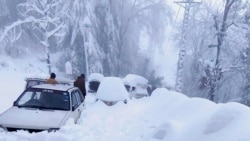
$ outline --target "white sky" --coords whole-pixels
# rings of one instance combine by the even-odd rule
[[[70,121],[58,131],[54,133],[41,132],[32,134],[22,131],[8,133],[0,132],[0,141],[250,141],[250,108],[237,103],[217,104],[207,100],[199,98],[189,98],[182,94],[162,88],[154,91],[151,97],[139,99],[132,99],[126,105],[122,102],[110,107],[99,101],[95,103],[95,96],[88,94],[86,98],[86,109],[82,114],[78,124],[74,124],[73,121]],[[8,108],[24,89],[24,78],[31,73],[40,71],[35,71],[35,67],[30,65],[28,61],[36,61],[32,58],[25,60],[27,63],[22,63],[16,60],[11,60],[2,56],[0,61],[0,65],[5,63],[5,67],[0,66],[0,87],[0,114]],[[37,61],[36,67],[44,66]],[[38,69],[47,69],[45,67]]]

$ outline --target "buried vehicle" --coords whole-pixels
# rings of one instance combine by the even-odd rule
[[[45,130],[54,131],[61,128],[66,122],[70,118],[74,119],[75,124],[80,117],[80,116],[84,108],[84,99],[80,91],[77,87],[66,85],[58,84],[54,85],[50,84],[42,84],[38,85],[32,86],[24,91],[17,99],[14,103],[13,106],[8,109],[0,115],[0,131],[2,127],[2,129],[6,131],[26,130],[30,132],[37,132]]]
[[[105,103],[106,105],[111,106],[115,104],[120,101],[124,102],[126,104],[129,98],[129,93],[127,92],[125,87],[121,79],[117,77],[105,77],[101,82],[96,95],[97,100],[99,100]]]
[[[128,74],[124,79],[123,77],[123,81],[125,86],[127,90],[130,94],[130,97],[137,98],[137,99],[140,98],[149,96],[149,94],[147,88],[149,87],[148,82],[148,80],[142,76],[133,74]]]
[[[104,77],[102,74],[98,73],[91,73],[88,79],[88,85],[89,83],[88,88],[88,92],[92,93],[96,93],[99,87],[100,83]]]

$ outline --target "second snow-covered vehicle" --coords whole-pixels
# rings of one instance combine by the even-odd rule
[[[89,76],[88,81],[88,85],[89,83],[88,88],[88,92],[91,93],[96,93],[103,78],[104,78],[103,74],[97,73],[91,73]]]
[[[26,130],[33,132],[41,131],[46,130],[51,131],[56,130],[60,128],[65,124],[68,119],[72,118],[76,123],[80,116],[84,108],[84,98],[80,90],[76,87],[68,85],[56,84],[57,85],[45,84],[38,85],[32,86],[24,91],[18,98],[14,103],[12,107],[7,110],[0,115],[0,128],[1,128],[7,131]]]
[[[149,86],[148,84],[148,80],[142,76],[133,74],[128,74],[124,79],[123,77],[123,81],[125,86],[127,90],[130,94],[130,96],[138,99],[139,98],[145,97],[149,96],[149,94],[147,90],[148,86]]]

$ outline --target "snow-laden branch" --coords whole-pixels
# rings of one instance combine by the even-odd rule
[[[17,7],[23,15],[23,16],[27,16],[30,12],[40,13],[38,14],[44,15],[44,11],[38,8],[36,5],[28,3],[22,3],[17,6]]]
[[[12,30],[14,28],[21,25],[27,23],[36,21],[35,20],[35,18],[31,16],[29,17],[24,20],[19,20],[15,22],[10,25],[5,27],[3,32],[0,37],[0,42],[7,36],[8,32]]]
[[[51,31],[47,33],[47,37],[51,37],[52,36],[57,32],[64,27],[64,23],[61,23],[61,24],[56,27],[56,28]]]

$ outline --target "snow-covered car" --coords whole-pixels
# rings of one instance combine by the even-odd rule
[[[127,90],[130,94],[131,97],[137,98],[141,98],[147,96],[149,96],[148,90],[147,89],[149,85],[148,84],[148,80],[142,76],[133,74],[128,74],[124,79],[123,77],[123,81],[125,86]]]
[[[26,78],[25,81],[26,81],[25,88],[26,89],[32,86],[43,84],[45,84],[47,79],[43,78],[39,78],[34,77],[30,78]],[[64,79],[60,78],[62,79],[57,79],[57,81],[59,84],[68,85],[73,85],[73,80],[68,80]]]
[[[27,78],[25,79],[26,83],[25,88],[26,89],[33,86],[41,84],[45,84],[46,80],[47,79],[37,78]]]
[[[0,127],[6,131],[27,130],[30,132],[37,132],[45,130],[52,131],[59,129],[65,124],[68,119],[74,119],[75,123],[77,122],[80,116],[84,109],[84,98],[80,90],[76,87],[68,85],[56,84],[57,85],[47,84],[38,85],[32,86],[24,91],[17,99],[13,104],[13,106],[8,109],[0,115]]]
[[[88,85],[89,83],[88,88],[88,92],[92,93],[96,93],[99,87],[100,83],[104,77],[102,74],[98,73],[91,73],[89,76],[88,81]]]
[[[125,103],[126,104],[129,98],[129,93],[127,92],[121,79],[117,77],[104,77],[100,84],[100,85],[97,91],[96,97],[97,99],[102,101],[107,105],[111,106],[115,104],[120,101]]]

